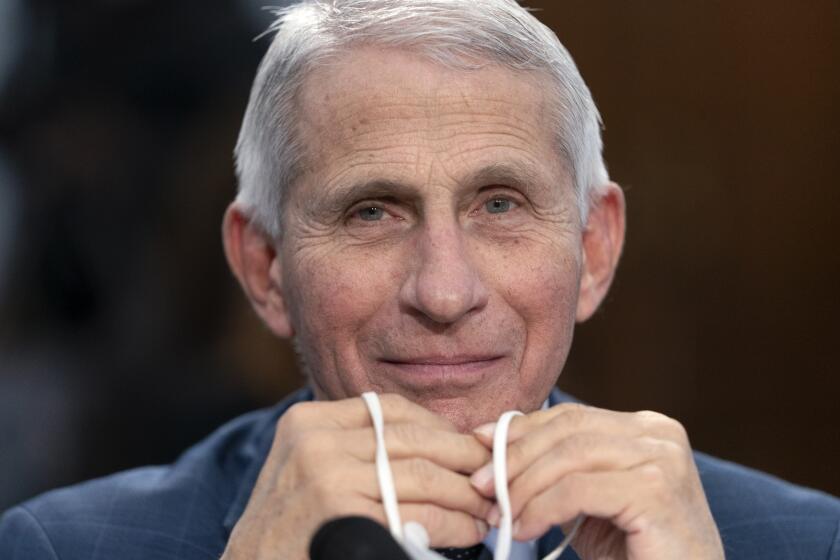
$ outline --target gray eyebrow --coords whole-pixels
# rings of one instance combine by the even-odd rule
[[[356,201],[363,199],[399,198],[412,200],[418,198],[419,194],[416,188],[401,182],[383,179],[376,179],[372,180],[364,180],[353,183],[345,187],[340,187],[329,193],[325,193],[311,201],[327,201],[322,209],[332,213],[342,212]]]
[[[487,185],[500,184],[506,185],[526,190],[537,188],[541,190],[547,188],[539,173],[535,172],[531,167],[519,162],[506,162],[492,164],[482,168],[470,176],[467,183],[471,185],[483,186]]]

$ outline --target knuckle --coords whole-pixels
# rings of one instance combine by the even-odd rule
[[[665,440],[660,442],[660,445],[663,457],[666,457],[669,462],[673,464],[682,464],[687,456],[687,451],[685,447],[673,441]]]
[[[641,469],[640,474],[644,481],[645,486],[652,495],[660,499],[665,498],[670,494],[668,476],[664,469],[659,464],[653,463],[644,465]]]
[[[634,413],[634,416],[641,425],[651,427],[657,427],[670,418],[661,413],[650,410],[642,410]]]
[[[640,473],[645,483],[651,486],[656,486],[660,484],[664,476],[664,473],[661,467],[655,463],[649,463],[644,465],[640,469]]]
[[[313,404],[309,402],[302,402],[292,405],[281,417],[278,424],[276,437],[279,437],[281,433],[285,435],[296,434],[304,430],[309,422],[310,415],[310,410]]]
[[[562,408],[554,419],[553,422],[562,424],[573,427],[580,427],[584,422],[587,415],[587,407],[578,403],[569,403],[562,405]]]
[[[635,413],[636,418],[644,428],[648,431],[665,435],[670,438],[680,442],[688,442],[687,433],[683,425],[678,421],[670,417],[658,412],[648,410],[644,410]]]
[[[678,421],[670,418],[670,429],[672,434],[675,441],[678,441],[683,443],[688,444],[689,440],[688,434],[686,429],[684,425]]]
[[[643,443],[652,450],[652,455],[658,458],[662,465],[665,465],[672,476],[678,479],[682,478],[688,471],[688,461],[692,460],[690,451],[680,444],[667,439],[643,438]]]
[[[692,470],[694,460],[690,448],[670,441],[664,442],[664,454],[669,465],[671,465],[673,470],[674,476],[679,480],[686,478]]]

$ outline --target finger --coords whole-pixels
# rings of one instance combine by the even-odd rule
[[[685,430],[679,422],[660,413],[651,411],[625,412],[618,412],[575,403],[562,403],[548,409],[535,411],[526,415],[514,417],[510,425],[508,435],[508,442],[518,441],[523,436],[543,427],[551,426],[551,430],[557,433],[558,437],[563,437],[577,431],[594,431],[601,430],[630,435],[649,435],[679,442],[687,440]],[[479,440],[486,445],[492,446],[494,423],[478,427],[475,432]]]
[[[535,411],[526,415],[517,416],[512,419],[508,429],[508,442],[512,444],[526,435],[531,434],[538,430],[544,430],[560,438],[578,431],[594,431],[595,429],[616,430],[620,433],[632,434],[636,432],[637,428],[631,428],[629,424],[633,413],[625,413],[606,410],[575,403],[563,403],[547,409]],[[481,426],[475,430],[476,435],[482,443],[492,445],[495,423]]]
[[[685,448],[690,448],[684,428],[678,422],[659,413],[644,411],[632,413],[622,413],[571,403],[565,403],[549,409],[513,418],[509,429],[507,455],[508,476],[509,480],[514,478],[541,456],[547,453],[560,441],[576,433],[586,432],[601,433],[630,437],[650,437],[672,441]],[[492,492],[492,465],[487,464],[474,474],[473,483],[485,493]],[[485,426],[475,432],[480,441],[492,449],[492,429]]]
[[[513,515],[515,518],[530,501],[569,474],[575,472],[619,471],[626,470],[651,461],[662,460],[670,462],[673,455],[682,454],[682,450],[674,442],[645,437],[639,438],[629,438],[596,434],[577,434],[567,438],[526,468],[523,472],[508,484]]]
[[[579,431],[607,431],[611,433],[630,435],[646,435],[679,442],[686,438],[685,431],[679,422],[663,414],[647,410],[632,412],[620,412],[574,403],[564,403],[548,409],[537,411],[526,416],[515,417],[509,431],[509,441],[516,441],[539,426],[550,425],[556,431],[567,434]]]
[[[575,404],[557,406],[551,409],[513,418],[511,422],[506,453],[508,480],[514,480],[527,468],[542,457],[549,454],[564,441],[583,433],[592,434],[604,433],[615,436],[634,437],[639,435],[640,428],[631,425],[624,414]],[[493,470],[492,464],[488,463],[473,475],[473,483],[484,494],[490,496],[494,495]],[[572,446],[578,441],[571,441],[565,444],[566,449]]]
[[[608,520],[616,527],[625,533],[639,533],[668,518],[675,493],[668,483],[667,476],[656,463],[648,462],[626,470],[605,472],[577,472],[569,474],[527,504],[516,520],[515,539],[526,540],[538,537],[554,525],[568,523],[580,514]]]
[[[411,503],[424,503],[466,513],[476,518],[485,519],[492,506],[492,502],[483,497],[471,486],[467,477],[444,468],[428,460],[415,458],[390,462],[396,494],[400,505]],[[359,479],[357,490],[371,499],[382,500],[376,470],[368,467]]]
[[[348,429],[368,427],[372,425],[369,412],[362,398],[353,398],[335,401],[317,401],[297,403],[288,409],[278,422],[278,435],[287,434],[298,434],[314,429]],[[399,395],[389,394],[379,396],[385,425],[396,423],[414,423],[445,431],[458,431],[449,421]]]
[[[452,471],[471,474],[491,459],[490,452],[470,435],[446,431],[410,423],[393,423],[385,426],[384,431],[386,448],[390,459],[395,460],[411,458],[424,458]],[[333,431],[335,447],[341,446],[357,459],[370,462],[375,461],[376,442],[372,428],[362,428],[353,430]]]
[[[448,510],[435,505],[423,504],[400,504],[402,522],[414,521],[424,526],[429,534],[431,547],[468,547],[480,543],[487,535],[487,524],[483,521],[463,512]]]

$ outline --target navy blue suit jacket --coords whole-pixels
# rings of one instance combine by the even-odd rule
[[[271,409],[258,411],[232,421],[183,454],[173,465],[137,469],[48,493],[8,510],[0,520],[0,558],[7,560],[216,560],[221,556],[230,532],[243,512],[272,442],[276,420],[292,403],[313,398],[310,392],[304,389]],[[713,515],[719,527],[728,559],[840,559],[840,500],[822,493],[797,487],[769,476],[697,453],[696,460]],[[543,555],[561,538],[558,530],[552,530],[538,544]],[[550,398],[552,404],[572,399],[556,390]],[[561,558],[568,560],[577,557],[570,551]]]

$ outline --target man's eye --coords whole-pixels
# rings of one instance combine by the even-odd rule
[[[485,208],[489,213],[494,214],[504,213],[509,211],[516,205],[512,201],[507,199],[501,198],[497,198],[489,200],[485,203]]]
[[[384,210],[378,207],[373,207],[373,206],[358,210],[356,214],[359,218],[365,221],[376,221],[381,220],[384,216]]]

